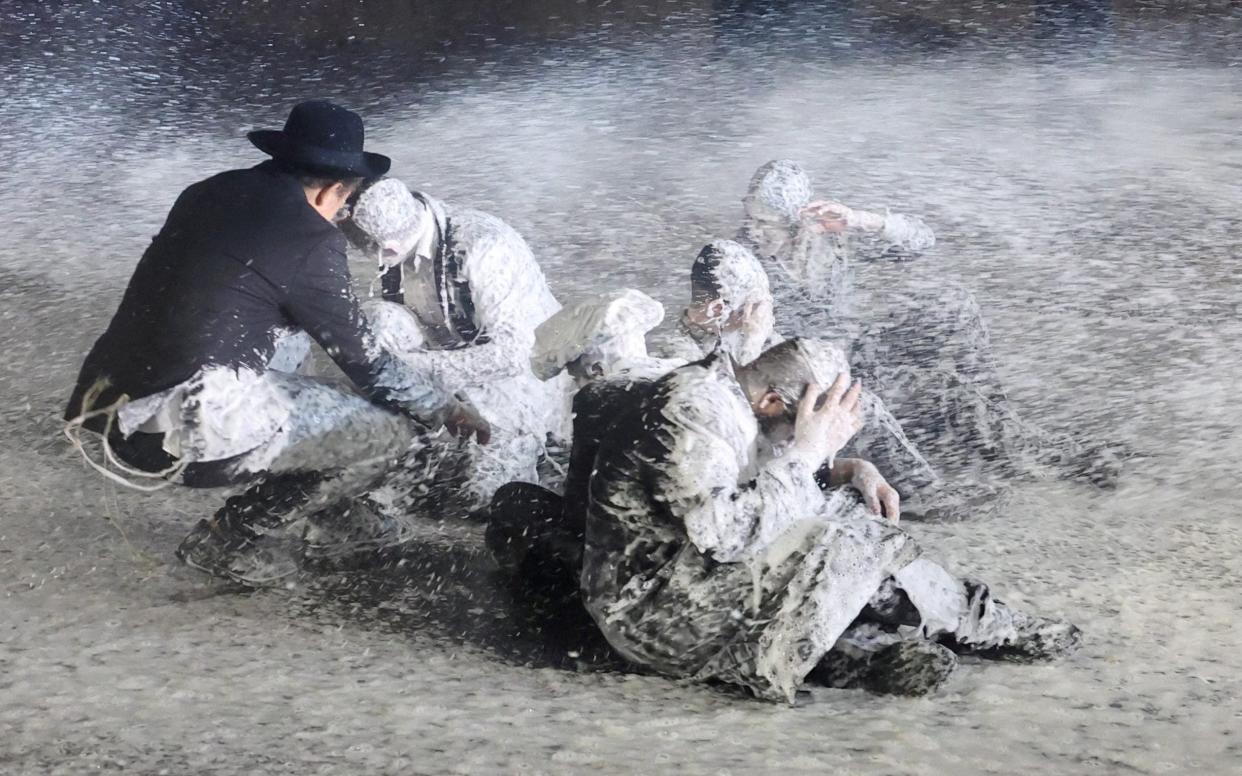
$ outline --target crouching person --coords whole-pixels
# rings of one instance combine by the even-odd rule
[[[738,367],[719,354],[670,372],[603,433],[590,477],[581,586],[586,607],[611,645],[632,662],[670,676],[726,682],[748,688],[761,698],[790,701],[806,680],[894,692],[923,693],[945,680],[957,662],[953,650],[1027,657],[1055,655],[1077,644],[1078,630],[1067,624],[1028,617],[993,599],[984,585],[959,581],[923,557],[911,537],[876,514],[897,515],[894,494],[873,467],[859,461],[832,458],[860,427],[859,386],[847,389],[848,371],[840,351],[816,341],[790,340],[769,350],[750,364]],[[828,463],[831,489],[822,491],[815,474]]]
[[[176,552],[189,565],[252,587],[273,582],[297,571],[297,549],[269,534],[306,518],[305,549],[310,555],[379,546],[398,539],[391,521],[350,501],[376,483],[394,460],[406,453],[419,428],[486,432],[486,425],[468,406],[447,395],[377,346],[350,287],[344,237],[331,222],[361,178],[384,173],[388,158],[363,151],[362,118],[332,103],[317,101],[296,105],[282,131],[253,132],[250,141],[274,158],[253,168],[222,173],[191,186],[180,196],[134,272],[119,309],[86,358],[66,412],[69,436],[80,444],[80,428],[103,434],[105,463],[90,462],[115,479],[159,478],[193,487],[251,486],[194,527]],[[322,381],[290,373],[278,345],[302,330],[316,340],[363,394],[346,393]]]
[[[541,484],[519,481],[503,484],[477,516],[486,526],[486,541],[498,566],[506,573],[518,594],[514,601],[537,609],[582,608],[579,590],[587,487],[601,435],[616,416],[668,371],[683,365],[685,361],[655,358],[648,353],[645,336],[663,320],[664,308],[658,301],[632,288],[593,296],[563,308],[538,327],[531,368],[545,380],[566,373],[573,379],[572,426],[562,431],[562,438],[573,443],[560,449],[553,468],[541,478]]]
[[[415,509],[430,495],[438,509],[469,510],[485,503],[497,487],[512,480],[535,481],[548,434],[557,434],[563,424],[567,389],[564,379],[540,380],[529,366],[537,326],[560,309],[526,241],[503,221],[480,211],[449,206],[424,194],[413,192],[398,180],[384,178],[361,191],[342,227],[355,247],[379,261],[384,298],[362,305],[381,345],[418,374],[453,393],[468,398],[490,424],[493,438],[487,446],[469,445],[461,450],[451,441],[418,465],[417,482],[390,484],[388,497]],[[424,471],[433,470],[436,484],[426,488],[422,481]]]

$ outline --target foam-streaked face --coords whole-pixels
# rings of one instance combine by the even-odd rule
[[[391,267],[401,263],[413,254],[417,236],[412,235],[404,239],[391,239],[381,243],[376,243],[377,259],[379,264],[384,267]]]
[[[727,308],[723,299],[702,299],[697,301],[693,301],[686,309],[685,318],[693,325],[706,329],[715,329],[721,325]]]
[[[748,194],[742,201],[745,215],[747,219],[756,222],[782,224],[790,221],[788,217],[768,206],[758,197],[754,194]]]
[[[769,389],[756,401],[752,401],[752,408],[758,422],[760,432],[773,444],[783,444],[794,438],[798,403],[798,399],[775,389]]]

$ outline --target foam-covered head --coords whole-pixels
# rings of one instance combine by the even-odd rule
[[[355,233],[350,239],[364,249],[379,251],[381,264],[391,266],[399,263],[410,255],[432,216],[425,204],[417,199],[401,181],[393,178],[385,178],[364,189],[358,196],[351,213],[351,222],[364,239],[360,241]]]
[[[596,296],[560,310],[537,328],[535,334],[536,341],[531,357],[531,368],[540,379],[549,379],[567,368],[582,375],[610,374],[624,362],[648,357],[644,335],[663,321],[664,309],[658,301],[637,290],[627,289],[620,291]]]
[[[814,193],[810,178],[799,164],[791,160],[773,160],[760,167],[753,176],[743,202],[748,218],[764,221],[782,221],[788,223],[797,222],[803,209],[813,201]]]
[[[848,361],[842,349],[827,341],[808,338],[793,338],[770,348],[749,364],[738,368],[737,377],[756,408],[767,394],[776,394],[783,405],[782,413],[789,414],[794,412],[808,384],[815,383],[827,389],[842,373],[848,378],[850,374]]]
[[[722,303],[720,313],[724,317],[751,304],[770,301],[771,295],[768,277],[758,258],[746,247],[732,240],[716,240],[704,247],[695,260],[691,272],[691,301],[694,306],[704,307],[718,300]]]

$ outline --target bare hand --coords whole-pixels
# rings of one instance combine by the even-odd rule
[[[861,460],[852,460],[853,468],[850,484],[862,495],[867,506],[873,514],[885,517],[895,525],[900,519],[900,498],[898,493],[885,479],[874,465],[869,462]]]
[[[446,429],[455,436],[468,439],[472,434],[476,437],[479,444],[487,445],[491,437],[490,424],[481,416],[476,408],[466,399],[459,397],[454,399],[454,403],[447,414],[444,423]]]
[[[843,233],[848,229],[851,212],[850,208],[839,202],[827,200],[819,200],[806,205],[801,212],[802,218],[810,222],[813,228],[819,231],[827,233]]]
[[[843,373],[838,376],[831,387],[825,393],[818,384],[808,384],[798,408],[795,425],[795,437],[794,448],[810,454],[821,462],[834,457],[862,427],[863,423],[860,403],[861,383],[856,382],[850,388],[848,375]]]

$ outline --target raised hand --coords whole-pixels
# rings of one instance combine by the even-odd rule
[[[819,200],[808,204],[801,210],[801,217],[805,222],[809,222],[814,229],[828,233],[842,233],[848,229],[852,212],[850,208],[839,202],[828,200]]]
[[[811,456],[819,463],[834,457],[862,427],[863,423],[860,403],[861,383],[855,382],[851,387],[848,375],[843,373],[838,376],[826,393],[818,384],[808,384],[798,408],[795,424],[794,449]]]

